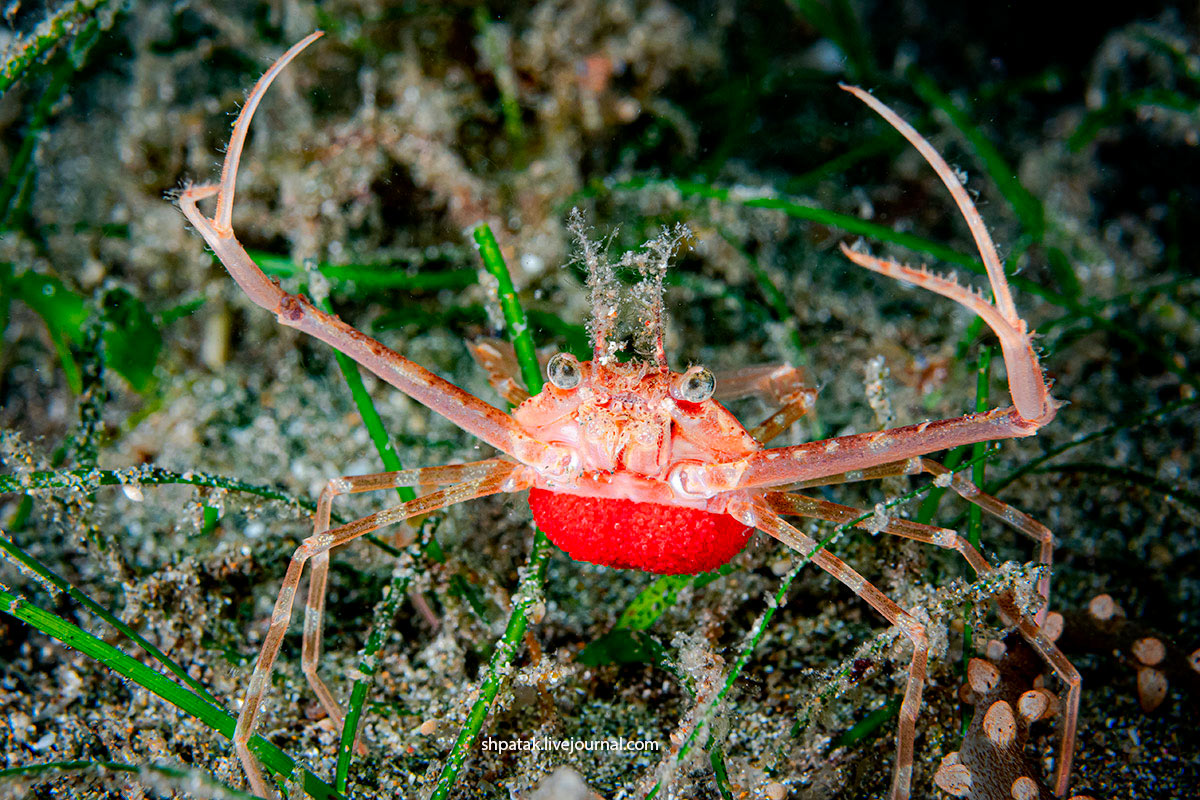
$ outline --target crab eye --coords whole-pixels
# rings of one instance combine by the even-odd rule
[[[547,366],[547,373],[549,381],[559,389],[567,390],[576,388],[582,381],[582,373],[578,362],[575,357],[567,353],[560,352],[554,355],[550,360]]]
[[[711,371],[704,367],[696,366],[689,369],[674,381],[671,392],[676,399],[692,403],[700,403],[709,399],[715,391],[715,379]]]

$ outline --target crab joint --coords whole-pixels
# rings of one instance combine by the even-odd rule
[[[668,482],[678,497],[690,499],[706,499],[736,488],[747,467],[744,459],[732,462],[712,464],[693,462],[681,463],[672,468],[668,476]]]

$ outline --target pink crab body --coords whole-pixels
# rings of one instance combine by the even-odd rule
[[[698,367],[681,374],[643,362],[581,361],[560,354],[550,385],[516,409],[515,416],[544,440],[574,450],[582,473],[569,484],[540,479],[530,492],[529,500],[535,520],[548,537],[574,559],[606,566],[664,574],[690,574],[712,570],[728,562],[745,547],[753,529],[724,511],[724,501],[691,496],[670,478],[679,465],[756,452],[761,446],[721,404],[707,397],[699,402],[688,401],[687,380],[709,380],[711,375]]]

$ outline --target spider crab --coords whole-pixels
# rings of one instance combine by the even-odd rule
[[[312,566],[303,631],[302,670],[331,719],[341,726],[344,714],[317,672],[330,551],[374,530],[474,498],[527,491],[535,519],[550,538],[576,559],[663,574],[709,570],[733,558],[757,529],[805,555],[863,599],[913,644],[898,725],[891,798],[902,800],[911,793],[915,728],[925,677],[928,645],[924,624],[787,520],[786,515],[845,522],[858,518],[859,510],[796,492],[808,487],[928,472],[1039,544],[1039,562],[1049,568],[1054,538],[1044,526],[981,491],[925,455],[961,445],[1033,435],[1055,417],[1056,402],[1050,397],[1026,324],[1017,313],[995,247],[978,212],[953,172],[924,138],[883,104],[859,88],[844,86],[901,132],[937,172],[969,226],[987,269],[994,304],[952,280],[841,246],[846,258],[867,269],[919,286],[955,301],[983,318],[1000,340],[1013,406],[980,413],[776,448],[762,445],[802,415],[813,397],[791,367],[748,368],[720,379],[701,366],[678,373],[669,369],[663,348],[661,299],[650,303],[644,322],[645,359],[618,362],[612,338],[615,298],[606,294],[603,257],[584,243],[584,257],[592,271],[594,358],[581,362],[562,352],[548,363],[549,384],[532,398],[518,385],[499,349],[480,344],[475,351],[497,389],[518,407],[510,415],[464,391],[269,280],[236,240],[231,220],[237,170],[252,116],[270,84],[290,61],[322,34],[318,31],[288,49],[257,82],[234,125],[219,184],[188,186],[177,196],[181,209],[252,301],[275,315],[278,321],[326,342],[404,393],[498,450],[501,455],[478,462],[332,479],[320,496],[312,536],[303,541],[290,561],[237,722],[233,744],[255,794],[269,796],[262,770],[248,747],[306,563]],[[1058,795],[1067,792],[1081,684],[1078,673],[1039,627],[1045,607],[1033,618],[1022,612],[1010,596],[999,597],[1001,612],[1067,685],[1055,782]],[[337,527],[330,527],[331,503],[337,495],[405,487],[443,487],[415,499]],[[893,518],[880,531],[956,551],[981,575],[992,568],[971,544],[951,530]],[[748,394],[774,398],[782,407],[758,427],[748,431],[717,400]],[[654,293],[679,236],[663,238],[632,261]],[[216,196],[212,218],[200,212],[197,202]],[[1037,585],[1044,602],[1049,596],[1049,577],[1045,569]]]

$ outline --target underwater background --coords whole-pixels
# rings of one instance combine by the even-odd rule
[[[673,369],[792,362],[819,392],[815,407],[773,446],[955,416],[1010,403],[993,335],[955,303],[854,267],[837,251],[840,242],[958,277],[986,292],[973,242],[951,198],[918,153],[838,83],[867,87],[919,129],[960,174],[991,231],[1062,408],[1037,437],[935,456],[1055,532],[1052,609],[1063,616],[1061,647],[1083,676],[1071,796],[1180,799],[1200,792],[1200,734],[1192,716],[1200,688],[1200,486],[1196,466],[1200,376],[1200,17],[1194,3],[636,2],[77,2],[3,3],[0,33],[0,600],[0,795],[26,797],[227,797],[246,786],[228,738],[289,557],[310,529],[315,498],[331,477],[481,459],[491,449],[252,306],[171,201],[181,186],[217,180],[234,113],[265,67],[314,28],[326,32],[279,77],[260,107],[243,157],[233,220],[238,239],[285,288],[325,298],[341,318],[489,402],[504,407],[464,344],[506,329],[493,282],[481,274],[472,229],[488,222],[508,263],[536,346],[587,356],[588,290],[567,217],[577,207],[614,259],[681,222],[693,236],[666,276],[667,354]],[[465,504],[334,553],[321,675],[361,719],[366,756],[346,749],[300,672],[300,623],[294,618],[262,712],[265,763],[316,796],[395,797],[885,797],[895,758],[895,726],[910,650],[863,601],[762,534],[720,574],[670,579],[577,563],[549,547],[525,570],[535,531],[523,496],[498,496]],[[814,524],[808,531],[928,625],[933,649],[916,742],[913,797],[949,796],[935,776],[988,705],[967,679],[976,650],[997,662],[1004,691],[1027,691],[1035,677],[1012,670],[990,597],[1015,589],[1028,603],[1035,545],[921,476],[825,487],[822,498],[977,536],[997,575],[979,581],[957,554],[860,530]],[[1058,740],[1054,720],[1021,727],[1013,753],[1046,799]],[[542,738],[658,741],[659,752],[498,752],[482,742]],[[343,522],[396,502],[374,493],[336,501]],[[1012,797],[1005,780],[980,773],[960,797]],[[732,407],[749,426],[771,410],[748,401]],[[531,619],[524,636],[510,627],[514,607]]]

